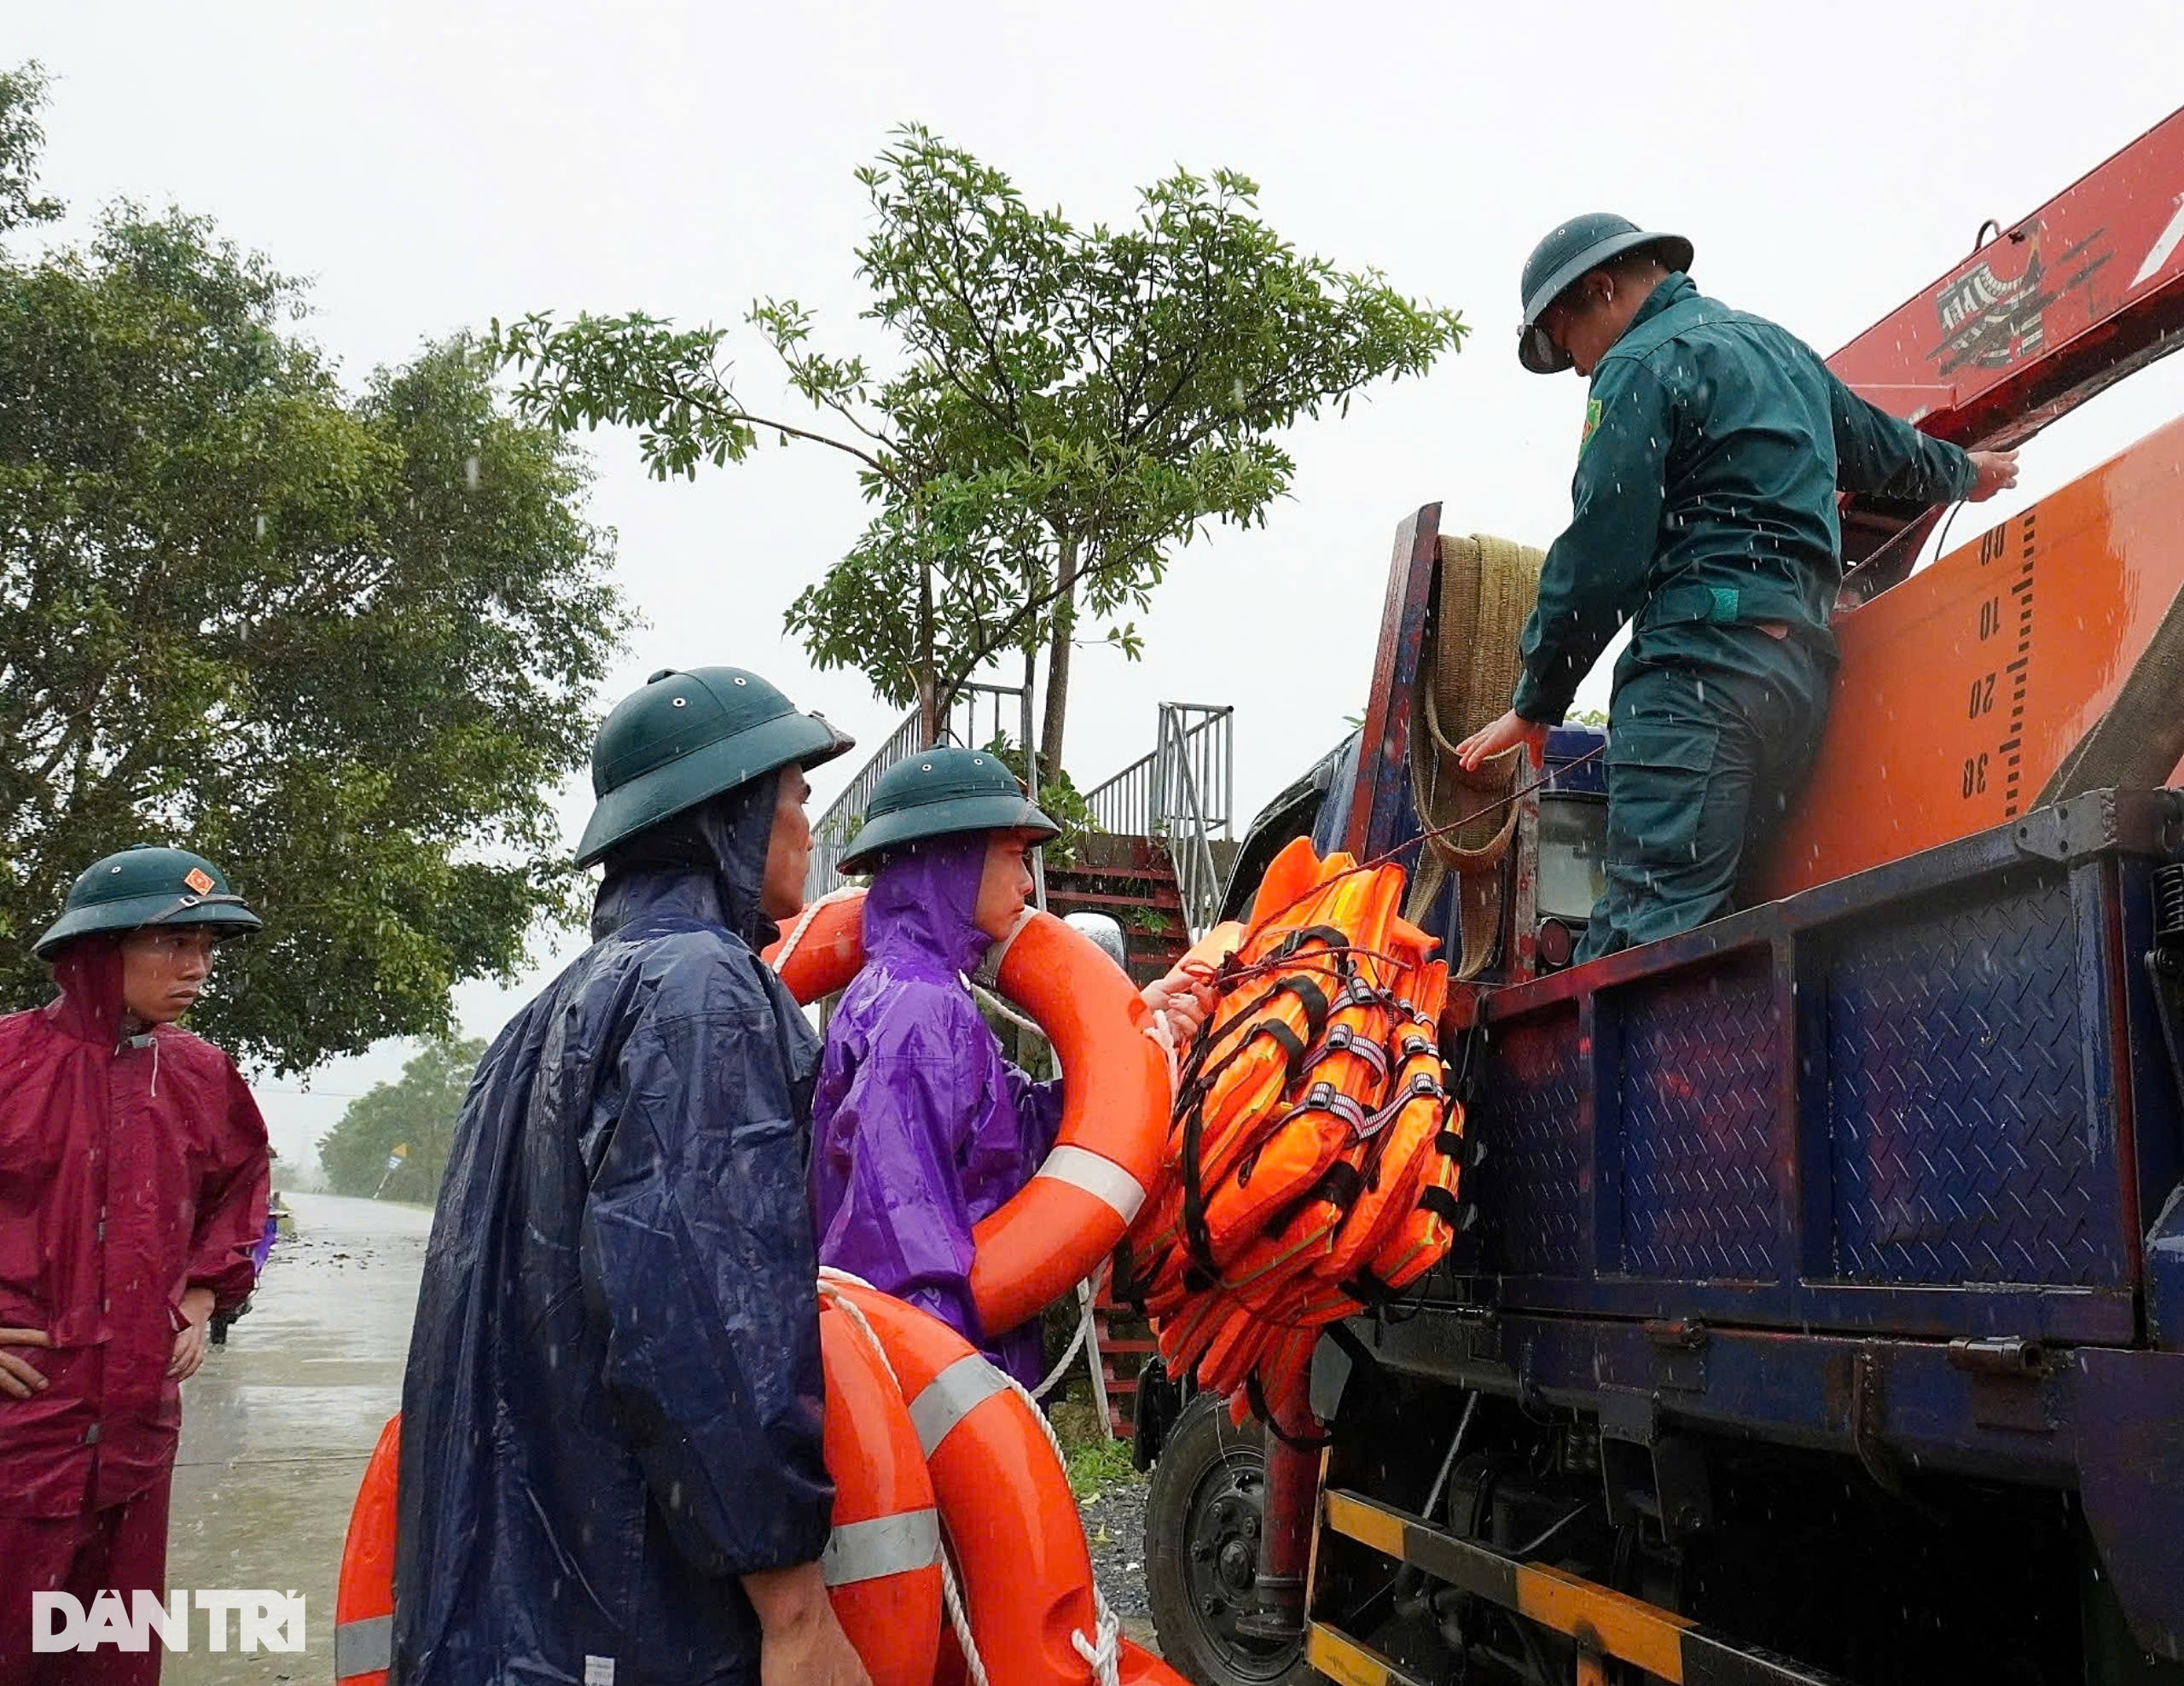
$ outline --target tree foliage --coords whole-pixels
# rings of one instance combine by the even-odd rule
[[[853,465],[874,515],[858,542],[788,610],[788,623],[818,665],[859,669],[888,701],[921,703],[935,723],[961,685],[1002,652],[1048,650],[1043,764],[1060,765],[1072,644],[1088,629],[1135,656],[1140,639],[1130,617],[1145,609],[1173,554],[1211,523],[1260,524],[1295,472],[1280,433],[1384,379],[1421,374],[1465,332],[1458,316],[1399,295],[1375,272],[1348,273],[1296,251],[1257,217],[1258,186],[1235,172],[1176,173],[1146,189],[1128,225],[1083,227],[1028,205],[1007,175],[914,126],[859,175],[875,215],[856,259],[872,299],[863,315],[889,330],[902,355],[892,374],[816,348],[810,314],[793,300],[760,299],[746,319],[778,356],[793,392],[819,414],[792,422],[747,408],[724,361],[725,328],[682,328],[652,317],[533,314],[496,332],[496,344],[523,372],[518,401],[555,426],[633,424],[649,468],[662,479],[745,459],[765,436],[828,446]]]
[[[54,221],[63,210],[57,200],[38,196],[36,166],[44,146],[44,131],[38,115],[45,98],[47,78],[41,66],[33,61],[12,72],[0,72],[0,235],[26,224]]]
[[[573,880],[561,869],[550,793],[586,753],[590,701],[622,625],[607,573],[612,538],[582,519],[584,470],[561,438],[496,405],[491,358],[462,337],[434,346],[351,397],[299,328],[303,289],[196,218],[113,206],[86,245],[0,263],[0,1002],[26,1005],[46,989],[26,946],[90,860],[137,840],[181,842],[217,858],[268,921],[264,937],[227,949],[194,1023],[243,1055],[293,1071],[388,1036],[444,1030],[453,983],[513,969],[538,917],[563,910]],[[35,145],[36,125],[0,90],[0,146]],[[0,203],[23,202],[34,160],[0,156]]]
[[[348,1105],[336,1125],[317,1143],[321,1163],[334,1193],[428,1202],[434,1200],[449,1158],[456,1121],[473,1072],[487,1045],[483,1041],[433,1038],[407,1063],[398,1081],[380,1083]],[[405,1150],[398,1166],[390,1170],[389,1160],[398,1146]]]

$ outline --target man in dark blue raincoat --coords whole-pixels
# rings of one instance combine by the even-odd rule
[[[799,907],[809,843],[803,770],[848,748],[849,741],[752,673],[714,667],[661,673],[613,711],[592,753],[596,807],[578,852],[579,864],[605,862],[589,949],[495,1040],[465,1100],[430,1241],[404,1387],[392,1678],[405,1686],[638,1686],[638,1683],[862,1686],[867,1677],[831,1614],[817,1563],[829,1533],[833,1491],[823,1462],[815,1253],[803,1180],[816,1038],[758,952]],[[369,1665],[368,1634],[336,1669]]]

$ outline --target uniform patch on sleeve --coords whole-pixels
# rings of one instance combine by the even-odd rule
[[[1588,400],[1580,443],[1581,454],[1596,432],[1602,416],[1602,402],[1595,398]]]

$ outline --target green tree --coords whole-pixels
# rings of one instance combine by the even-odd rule
[[[483,1041],[433,1038],[407,1063],[398,1081],[380,1083],[346,1107],[340,1121],[318,1143],[319,1156],[335,1193],[429,1202],[434,1200],[447,1163],[456,1122],[473,1072],[487,1045]],[[392,1170],[390,1158],[398,1146],[407,1150]]]
[[[852,462],[874,515],[851,552],[796,600],[787,618],[818,666],[858,668],[888,701],[920,704],[929,738],[959,688],[1004,652],[1047,655],[1042,765],[1061,767],[1072,648],[1087,629],[1136,655],[1135,624],[1175,552],[1211,523],[1259,524],[1294,472],[1278,434],[1384,378],[1421,374],[1465,332],[1458,317],[1397,294],[1376,272],[1343,273],[1322,258],[1301,256],[1257,217],[1258,186],[1238,173],[1175,174],[1146,189],[1129,225],[1083,227],[1028,206],[1006,174],[914,126],[860,175],[875,217],[856,259],[873,298],[863,315],[892,332],[903,356],[893,375],[814,349],[810,315],[793,300],[759,300],[746,317],[781,359],[792,390],[821,414],[810,426],[748,409],[723,363],[723,328],[682,329],[651,316],[527,316],[495,335],[523,374],[518,401],[556,426],[633,424],[652,472],[663,478],[745,458],[765,434],[827,446]]]
[[[44,131],[38,115],[45,98],[47,78],[41,66],[33,60],[13,72],[0,73],[0,235],[23,224],[54,221],[63,210],[58,201],[37,196],[36,163],[43,150]]]
[[[1066,869],[1077,864],[1088,836],[1101,829],[1089,804],[1066,770],[1057,770],[1041,776],[1037,805],[1060,827],[1059,834],[1044,846],[1042,852],[1048,870]],[[998,734],[983,747],[987,753],[994,755],[1020,780],[1027,778],[1028,763],[1022,749],[1004,734]]]
[[[86,246],[0,262],[0,1003],[26,1004],[47,987],[26,945],[90,859],[136,840],[183,842],[218,858],[269,922],[261,939],[226,950],[195,1023],[245,1056],[293,1072],[385,1037],[443,1032],[454,983],[513,970],[537,921],[566,912],[575,880],[561,865],[551,790],[585,755],[592,697],[623,624],[608,574],[612,537],[582,519],[585,470],[562,438],[497,405],[489,355],[462,337],[434,346],[351,397],[295,325],[306,307],[302,288],[193,216],[112,206]],[[28,197],[36,135],[16,77],[1,102],[0,208]]]

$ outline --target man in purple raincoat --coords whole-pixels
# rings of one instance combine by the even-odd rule
[[[938,1315],[1030,1387],[1042,1379],[1038,1322],[997,1333],[983,1328],[969,1289],[973,1226],[1007,1202],[1030,1180],[1054,1142],[1060,1116],[1060,1084],[1035,1082],[1008,1061],[965,982],[992,944],[1014,927],[1032,887],[1026,852],[1059,831],[992,754],[941,747],[901,762],[879,781],[845,871],[874,873],[863,911],[864,966],[845,991],[829,1026],[814,1098],[811,1195],[820,1259]],[[1179,977],[1148,986],[1145,998],[1182,1042],[1203,1018],[1203,1001]]]

